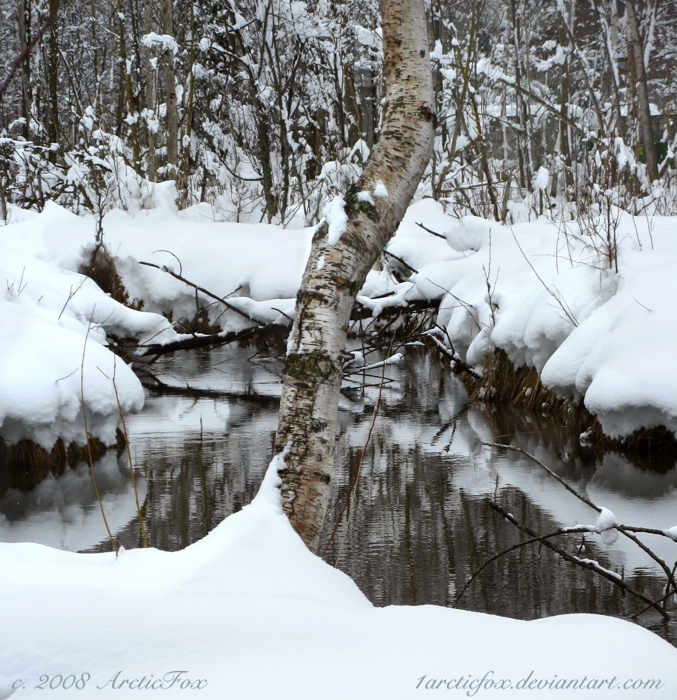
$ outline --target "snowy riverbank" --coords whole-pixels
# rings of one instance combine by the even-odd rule
[[[91,555],[73,554],[31,544],[0,544],[0,594],[5,603],[0,609],[2,636],[2,676],[0,697],[36,697],[49,690],[50,697],[70,697],[76,688],[88,690],[87,697],[126,696],[139,689],[162,691],[162,697],[183,697],[190,687],[201,698],[412,698],[434,688],[457,697],[493,696],[498,689],[502,698],[543,697],[579,697],[583,688],[595,697],[672,699],[677,691],[677,649],[634,624],[600,616],[572,615],[527,622],[433,606],[373,608],[349,578],[310,553],[291,528],[280,507],[274,461],[254,502],[223,522],[203,540],[177,553],[137,550]]]
[[[456,259],[429,263],[412,279],[417,291],[407,291],[405,296],[443,294],[439,321],[446,329],[455,348],[468,363],[477,367],[496,347],[505,351],[516,367],[527,365],[539,371],[543,384],[565,398],[583,401],[587,409],[597,416],[605,432],[612,437],[626,436],[637,430],[662,425],[677,432],[677,377],[674,372],[674,349],[677,338],[677,316],[674,311],[677,300],[677,217],[635,217],[616,211],[610,226],[618,249],[610,261],[606,219],[597,219],[582,230],[578,223],[545,220],[508,227],[472,217],[448,221],[446,228],[437,228],[446,234],[450,246],[459,252]],[[428,200],[412,207],[421,219],[438,205]],[[390,249],[406,255],[406,248],[396,239]]]
[[[441,299],[438,323],[447,330],[439,339],[452,345],[461,358],[478,368],[495,347],[504,350],[514,365],[535,367],[543,383],[563,397],[583,402],[609,436],[619,437],[660,425],[677,432],[677,379],[672,369],[677,329],[674,306],[677,295],[677,217],[633,217],[615,210],[609,216],[577,222],[541,219],[509,227],[473,217],[457,219],[443,213],[441,205],[429,199],[413,204],[388,249],[418,271],[400,284],[386,271],[372,271],[358,299],[377,314],[386,307],[418,299]],[[116,209],[104,218],[104,240],[115,261],[129,297],[152,315],[125,310],[73,272],[81,267],[93,245],[94,222],[49,203],[42,214],[12,211],[18,221],[0,230],[8,289],[2,331],[17,340],[4,344],[5,352],[19,352],[3,362],[10,375],[0,386],[11,387],[12,394],[43,396],[32,385],[50,394],[23,409],[4,398],[2,437],[13,441],[24,435],[44,444],[55,438],[81,439],[83,430],[77,417],[82,339],[90,319],[108,331],[147,339],[162,329],[166,340],[173,331],[156,313],[164,313],[175,321],[191,319],[201,307],[225,331],[236,331],[255,323],[289,323],[310,244],[312,229],[285,230],[275,226],[215,222],[209,205],[197,205],[179,213],[172,207],[170,184],[157,187],[155,208],[131,215]],[[104,336],[92,327],[89,336],[100,341],[86,356],[85,381],[100,385],[113,371],[111,356],[100,346]],[[93,433],[109,437],[113,421],[96,419],[114,410],[109,391],[104,399],[91,399]],[[118,371],[126,411],[139,409],[140,386],[121,365]],[[222,298],[228,295],[229,309],[169,274],[139,262],[164,266]],[[29,369],[57,363],[44,376]],[[447,238],[435,237],[417,223]],[[65,423],[79,424],[69,432]]]
[[[63,231],[45,215],[29,219],[33,226],[44,227],[45,238],[50,239],[54,248],[35,246],[27,252],[21,250],[20,224],[0,229],[0,276],[6,288],[0,304],[0,437],[10,445],[27,438],[48,450],[58,441],[85,443],[85,427],[82,411],[84,401],[88,433],[108,444],[115,443],[118,423],[118,398],[123,411],[138,411],[143,405],[143,391],[140,383],[129,367],[105,347],[107,332],[144,341],[153,337],[156,343],[172,339],[177,335],[163,316],[131,310],[113,300],[88,278],[67,269],[77,266],[82,253],[77,247],[73,249],[63,243]]]

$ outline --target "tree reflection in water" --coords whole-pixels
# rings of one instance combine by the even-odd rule
[[[625,521],[655,527],[671,527],[677,507],[677,470],[666,459],[641,468],[610,453],[601,462],[546,416],[526,416],[510,410],[487,416],[467,403],[461,382],[422,350],[411,350],[403,367],[388,367],[389,384],[362,467],[355,498],[332,539],[328,541],[358,465],[378,389],[348,393],[342,403],[332,500],[321,547],[325,561],[334,564],[340,549],[339,567],[352,578],[374,604],[432,604],[450,606],[467,579],[489,557],[519,542],[524,536],[488,507],[487,499],[493,497],[517,518],[543,533],[578,522],[595,523],[596,515],[564,491],[555,481],[521,455],[498,453],[482,446],[480,440],[507,440],[538,456],[573,485]],[[150,396],[143,413],[128,420],[135,466],[143,477],[145,515],[151,545],[171,552],[202,538],[229,514],[236,512],[253,499],[270,458],[277,419],[276,398],[281,361],[265,356],[252,359],[252,349],[235,348],[183,355],[165,363],[165,378],[228,394],[228,398],[175,395]],[[606,580],[561,561],[555,553],[535,545],[518,549],[489,566],[458,602],[461,608],[527,619],[572,612],[593,612],[626,617],[639,608]],[[661,576],[652,563],[621,541],[610,547],[588,538],[585,555],[624,574],[630,584],[653,598],[660,598]],[[126,525],[118,528],[118,538],[126,548],[142,546],[138,522],[131,512]],[[645,615],[642,622],[677,644],[677,630]],[[669,562],[677,558],[677,544],[650,541]],[[84,548],[102,550],[111,546],[99,535]],[[118,484],[114,490],[120,499],[134,497]],[[580,541],[572,536],[567,545],[574,552]],[[4,501],[0,503],[0,526],[6,518]],[[32,538],[42,542],[39,530],[31,529]]]

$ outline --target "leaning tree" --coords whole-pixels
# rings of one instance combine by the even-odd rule
[[[343,359],[351,309],[368,273],[396,230],[413,196],[432,154],[435,124],[434,103],[424,0],[382,0],[385,95],[383,124],[378,141],[360,179],[343,197],[336,200],[328,207],[326,219],[317,229],[297,300],[294,322],[289,340],[275,448],[277,453],[287,447],[284,469],[280,471],[283,506],[293,526],[311,550],[317,549],[328,500],[334,453],[336,428]]]

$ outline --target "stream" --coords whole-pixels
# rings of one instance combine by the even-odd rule
[[[354,375],[341,400],[335,478],[321,547],[323,559],[347,573],[375,605],[404,604],[453,606],[466,581],[486,560],[527,538],[488,505],[490,499],[542,534],[576,523],[594,524],[597,514],[567,491],[543,469],[522,454],[484,446],[481,441],[509,441],[537,457],[597,504],[611,509],[622,523],[663,529],[677,524],[677,471],[673,457],[635,462],[612,452],[597,461],[550,417],[523,415],[511,408],[490,413],[469,404],[461,381],[422,348],[409,347],[401,364],[388,366],[380,406],[361,466],[360,462],[379,390],[380,368],[370,376]],[[254,498],[271,456],[283,359],[253,348],[231,347],[185,353],[157,363],[154,367],[163,381],[177,388],[167,393],[148,392],[144,411],[126,419],[135,474],[136,498],[126,455],[110,451],[95,465],[103,506],[112,531],[126,548],[143,546],[137,514],[136,496],[144,509],[150,545],[170,552],[192,544]],[[571,565],[537,544],[519,548],[489,564],[460,597],[457,607],[525,619],[575,612],[594,612],[628,618],[645,607],[600,576]],[[59,477],[49,476],[28,492],[10,488],[0,495],[0,542],[30,541],[73,551],[110,550],[87,464],[82,462]],[[595,560],[653,599],[660,598],[664,575],[657,563],[624,537],[607,546],[597,536],[556,538],[566,551]],[[677,622],[664,623],[652,612],[641,614],[639,621],[677,646]],[[677,558],[677,544],[668,539],[649,535],[642,538],[671,567]],[[358,468],[360,476],[351,502],[343,509]],[[340,511],[345,510],[340,524],[331,538]]]

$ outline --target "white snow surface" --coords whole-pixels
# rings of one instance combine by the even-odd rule
[[[384,183],[380,180],[378,180],[374,188],[373,193],[374,197],[381,198],[388,198],[388,192],[386,187]]]
[[[615,527],[618,523],[618,522],[614,513],[605,507],[601,507],[600,512],[594,527],[594,531],[600,533]]]
[[[501,696],[510,700],[531,695],[519,685],[550,682],[550,688],[538,691],[538,697],[579,698],[581,690],[557,688],[557,682],[577,681],[600,698],[674,698],[677,691],[677,650],[652,633],[627,621],[592,615],[569,615],[528,622],[434,606],[374,608],[348,577],[307,551],[281,509],[277,471],[283,463],[279,456],[271,464],[256,499],[197,543],[177,553],[138,549],[115,554],[73,554],[34,544],[0,544],[0,628],[2,636],[0,697],[42,697],[41,681],[54,684],[49,697],[70,697],[75,691],[61,687],[67,677],[86,686],[82,697],[136,696],[139,685],[169,698],[185,696],[189,680],[196,697],[251,699],[411,698],[443,681],[457,685],[454,697],[491,696],[489,682],[505,681]],[[660,684],[639,694],[632,684],[651,680]]]
[[[131,310],[110,298],[90,279],[60,266],[47,245],[35,245],[28,252],[17,234],[21,227],[59,240],[62,236],[61,226],[45,224],[46,217],[28,217],[22,223],[0,228],[0,276],[5,290],[0,302],[0,436],[10,445],[27,438],[50,450],[58,438],[84,444],[85,434],[82,406],[84,397],[89,433],[109,444],[114,443],[119,416],[116,387],[122,409],[127,412],[140,410],[143,405],[143,391],[140,383],[129,367],[105,347],[106,332],[157,342],[174,339],[176,335],[167,320],[159,315]]]
[[[619,537],[618,532],[615,528],[618,522],[614,513],[605,507],[602,507],[593,530],[600,534],[602,540],[605,544],[610,545],[614,544]]]
[[[345,201],[342,197],[338,196],[326,205],[323,213],[328,226],[328,243],[333,246],[338,242],[343,234],[346,230],[348,219],[345,209]]]
[[[171,313],[175,320],[183,317],[192,318],[196,312],[195,289],[157,269],[140,265],[142,261],[165,267],[223,298],[235,292],[227,301],[251,314],[256,323],[268,323],[282,315],[274,309],[292,310],[310,248],[310,242],[314,229],[286,230],[276,226],[215,222],[209,205],[198,205],[177,213],[168,201],[164,189],[156,186],[154,209],[140,209],[133,215],[121,210],[112,210],[104,217],[104,242],[115,257],[118,270],[131,300],[142,301],[144,311]],[[68,269],[76,269],[82,264],[85,252],[93,239],[93,223],[91,219],[76,216],[52,203],[38,217],[1,229],[15,247],[30,255],[42,256]],[[234,311],[224,311],[223,305],[200,292],[200,305],[206,307],[213,322],[217,320],[224,331],[237,331],[252,324]]]
[[[547,168],[541,166],[538,170],[534,178],[534,187],[537,189],[542,191],[547,189],[549,182],[549,172]]]
[[[416,288],[405,292],[403,298],[442,297],[439,323],[446,327],[456,349],[472,365],[479,365],[495,347],[504,350],[515,365],[536,367],[544,384],[562,396],[583,401],[611,437],[625,436],[639,429],[662,425],[677,433],[677,373],[672,371],[677,343],[677,235],[677,217],[635,217],[619,212],[616,234],[619,245],[617,272],[604,253],[605,221],[595,221],[600,235],[591,236],[574,222],[551,221],[544,218],[510,227],[475,217],[456,219],[443,214],[440,205],[428,199],[411,206],[390,249],[420,270],[411,278]],[[421,237],[414,222],[420,222],[447,236],[449,251],[433,259],[412,249],[414,240]]]

